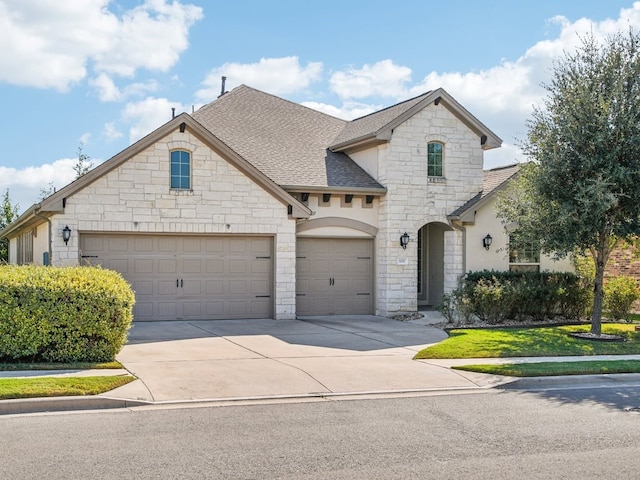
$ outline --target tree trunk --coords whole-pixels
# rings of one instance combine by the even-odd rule
[[[612,246],[610,245],[611,235],[608,228],[600,237],[597,249],[592,250],[595,266],[594,293],[594,300],[591,321],[591,333],[595,335],[601,335],[601,329],[604,293],[603,286],[605,269]]]
[[[598,252],[597,258],[595,260],[595,264],[596,270],[594,282],[594,300],[591,321],[591,333],[595,335],[601,335],[601,325],[603,305],[603,300],[604,294],[603,290],[604,270],[605,264],[602,260],[601,252]]]

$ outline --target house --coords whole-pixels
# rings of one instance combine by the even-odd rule
[[[344,121],[243,85],[191,114],[182,113],[131,146],[26,211],[0,234],[10,240],[10,262],[62,265],[100,265],[121,272],[136,290],[135,320],[258,318],[286,319],[304,315],[359,314],[391,315],[437,304],[467,270],[519,267],[553,270],[555,265],[524,248],[516,257],[506,251],[508,237],[494,213],[495,194],[516,171],[514,166],[483,172],[483,151],[501,146],[501,139],[441,88],[352,121]]]

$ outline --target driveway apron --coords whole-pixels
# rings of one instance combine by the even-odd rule
[[[411,359],[418,351],[447,337],[446,333],[436,328],[374,316],[333,316],[329,317],[306,317],[296,320],[242,320],[138,322],[130,329],[128,342],[117,358],[138,380],[108,393],[110,397],[157,402],[290,397],[393,392],[477,387],[489,377],[459,372],[437,365]]]

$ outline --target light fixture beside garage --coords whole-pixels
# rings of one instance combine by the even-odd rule
[[[65,244],[66,245],[67,245],[71,235],[71,230],[69,226],[67,224],[62,231],[62,237]]]
[[[400,236],[400,246],[405,250],[409,242],[410,238],[409,234],[406,231],[404,234]]]
[[[485,250],[489,250],[492,243],[492,236],[489,234],[487,234],[482,240],[483,248],[484,246]]]

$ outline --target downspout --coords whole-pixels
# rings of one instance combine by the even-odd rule
[[[38,213],[41,207],[39,203],[34,211],[34,216],[44,219],[48,224],[48,257],[49,255],[48,264],[49,266],[52,265],[52,224],[51,220],[47,217]]]

